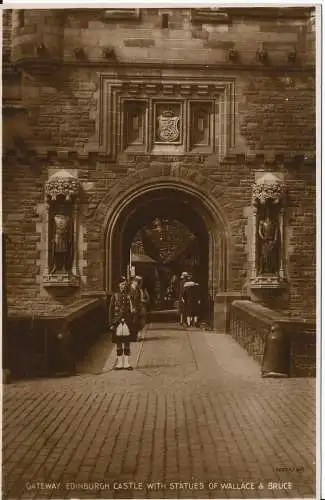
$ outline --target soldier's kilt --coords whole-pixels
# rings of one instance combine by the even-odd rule
[[[130,334],[131,335],[124,335],[126,336],[118,335],[117,334],[117,330],[119,323],[115,324],[112,336],[112,342],[115,343],[136,342],[137,340],[138,326],[136,318],[134,315],[132,315],[125,318],[125,322],[128,327]]]

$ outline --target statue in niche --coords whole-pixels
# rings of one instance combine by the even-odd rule
[[[266,204],[264,216],[259,222],[258,230],[259,242],[259,266],[258,270],[259,274],[277,274],[279,270],[279,229],[276,214],[272,213],[269,207]]]
[[[52,259],[53,263],[51,273],[69,273],[71,270],[73,258],[73,241],[72,218],[61,208],[54,212],[53,221],[52,253]]]

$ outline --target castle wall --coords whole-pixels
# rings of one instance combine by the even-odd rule
[[[154,183],[167,175],[193,183],[199,191],[215,198],[222,209],[229,228],[229,291],[246,290],[249,277],[249,216],[251,208],[251,192],[257,171],[281,173],[288,189],[285,217],[286,236],[285,247],[288,286],[280,301],[274,300],[272,305],[291,314],[313,316],[315,312],[315,203],[316,199],[315,134],[314,28],[307,9],[228,9],[207,13],[205,9],[125,9],[122,13],[92,9],[70,9],[60,12],[26,10],[21,27],[18,14],[4,11],[4,43],[6,58],[12,57],[4,74],[4,101],[11,110],[4,116],[3,222],[8,238],[7,266],[8,296],[10,307],[54,310],[58,306],[72,301],[82,293],[101,289],[103,280],[99,263],[103,252],[98,246],[104,230],[105,200],[146,176]],[[209,86],[216,82],[224,89],[218,113],[220,128],[213,129],[217,140],[206,148],[165,150],[152,148],[146,141],[139,149],[128,150],[123,145],[123,129],[114,106],[107,112],[105,81],[120,83],[112,91],[112,101],[120,105],[121,100],[184,99],[217,100]],[[46,241],[43,235],[46,217],[44,186],[50,174],[61,169],[76,171],[82,188],[78,216],[78,245],[80,286],[60,299],[42,285]],[[49,52],[40,55],[35,50],[35,41],[41,40]],[[191,123],[189,119],[184,133],[191,144]],[[257,51],[267,51],[267,62],[258,58]],[[186,94],[186,81],[191,82],[190,94]],[[288,55],[294,52],[297,58],[293,63]],[[230,61],[231,49],[238,56]],[[11,108],[19,102],[20,112]],[[18,67],[20,72],[13,77],[13,69]],[[12,45],[11,57],[7,48]]]

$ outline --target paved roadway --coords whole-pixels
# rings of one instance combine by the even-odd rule
[[[225,334],[181,329],[174,324],[149,324],[144,341],[134,345],[131,359],[135,371],[112,371],[115,355],[108,335],[104,335],[79,367],[79,376],[47,380],[20,381],[4,387],[3,402],[3,498],[21,499],[76,498],[302,498],[315,496],[315,379],[261,379],[259,367],[233,339]]]

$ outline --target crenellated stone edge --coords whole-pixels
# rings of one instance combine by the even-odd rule
[[[107,152],[95,150],[79,150],[41,149],[43,148],[29,149],[24,150],[14,149],[9,149],[3,150],[3,158],[4,164],[10,163],[10,160],[18,160],[27,164],[39,161],[45,161],[48,163],[67,162],[71,163],[76,162],[87,162],[91,163],[101,161],[116,163],[120,161],[111,157]],[[281,164],[312,165],[316,163],[316,152],[285,152],[266,152],[232,153],[223,158],[220,163],[235,163],[251,165],[262,165],[269,166]],[[138,154],[134,153],[125,155],[131,160],[141,160],[155,159],[168,162],[172,156],[179,161],[186,159],[191,159],[200,163],[204,162],[210,155],[201,154],[169,155],[158,155]]]

